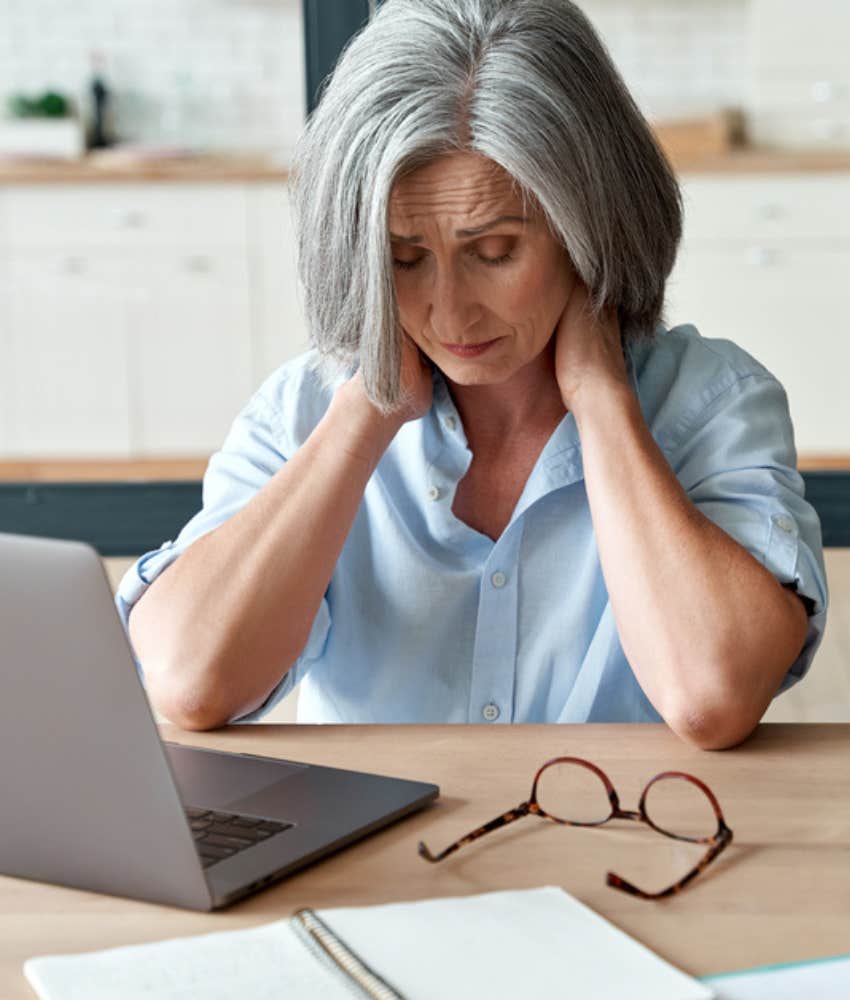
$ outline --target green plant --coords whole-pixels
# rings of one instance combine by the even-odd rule
[[[39,96],[29,97],[20,93],[12,94],[8,100],[8,107],[12,117],[36,117],[59,118],[66,117],[71,114],[71,108],[70,101],[62,94],[52,91],[47,91]]]

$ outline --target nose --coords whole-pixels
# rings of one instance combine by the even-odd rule
[[[438,268],[433,287],[430,319],[432,328],[439,339],[445,342],[458,342],[463,340],[466,332],[480,316],[480,310],[476,305],[474,295],[462,275],[450,268],[442,269]]]

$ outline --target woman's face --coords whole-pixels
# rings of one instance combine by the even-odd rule
[[[577,279],[565,250],[552,235],[540,210],[525,209],[506,172],[491,161],[471,152],[447,155],[401,178],[391,194],[390,227],[397,298],[402,326],[415,343],[452,381],[462,385],[501,384],[539,357],[550,340]]]

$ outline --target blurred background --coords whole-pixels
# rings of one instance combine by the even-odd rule
[[[158,504],[178,527],[198,504],[197,481],[236,413],[267,374],[308,344],[300,307],[286,185],[292,151],[317,85],[342,40],[369,10],[366,0],[53,0],[0,0],[0,488],[0,530],[45,529],[85,510],[90,523],[120,509],[127,535],[99,546],[113,581],[149,538],[154,546],[172,535],[153,517]],[[588,0],[581,5],[598,29],[680,176],[686,203],[685,238],[668,291],[667,324],[694,323],[705,336],[733,339],[769,367],[788,390],[802,470],[850,470],[850,394],[845,389],[850,343],[850,4],[841,0]],[[827,559],[833,598],[830,627],[811,679],[775,703],[769,718],[850,721],[850,624],[843,595],[850,590],[850,560],[842,548],[830,548]],[[291,718],[291,701],[275,717]]]

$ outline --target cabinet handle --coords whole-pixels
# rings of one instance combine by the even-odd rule
[[[750,264],[757,267],[771,267],[775,266],[781,262],[781,252],[774,248],[764,247],[750,247],[747,251],[747,259]]]
[[[825,103],[840,100],[847,96],[847,86],[845,82],[833,80],[818,80],[811,84],[810,94],[813,101],[820,103]]]
[[[137,210],[122,210],[120,214],[119,224],[124,228],[134,229],[138,229],[146,225],[147,218],[144,212]]]
[[[786,208],[783,204],[774,202],[759,205],[758,214],[761,219],[768,220],[780,220],[786,217],[787,213]]]
[[[63,271],[68,274],[84,274],[87,270],[87,262],[85,258],[77,256],[72,256],[64,259],[62,266]]]
[[[212,261],[208,256],[202,255],[194,255],[186,258],[185,263],[186,269],[192,272],[199,273],[205,273],[212,270]]]

